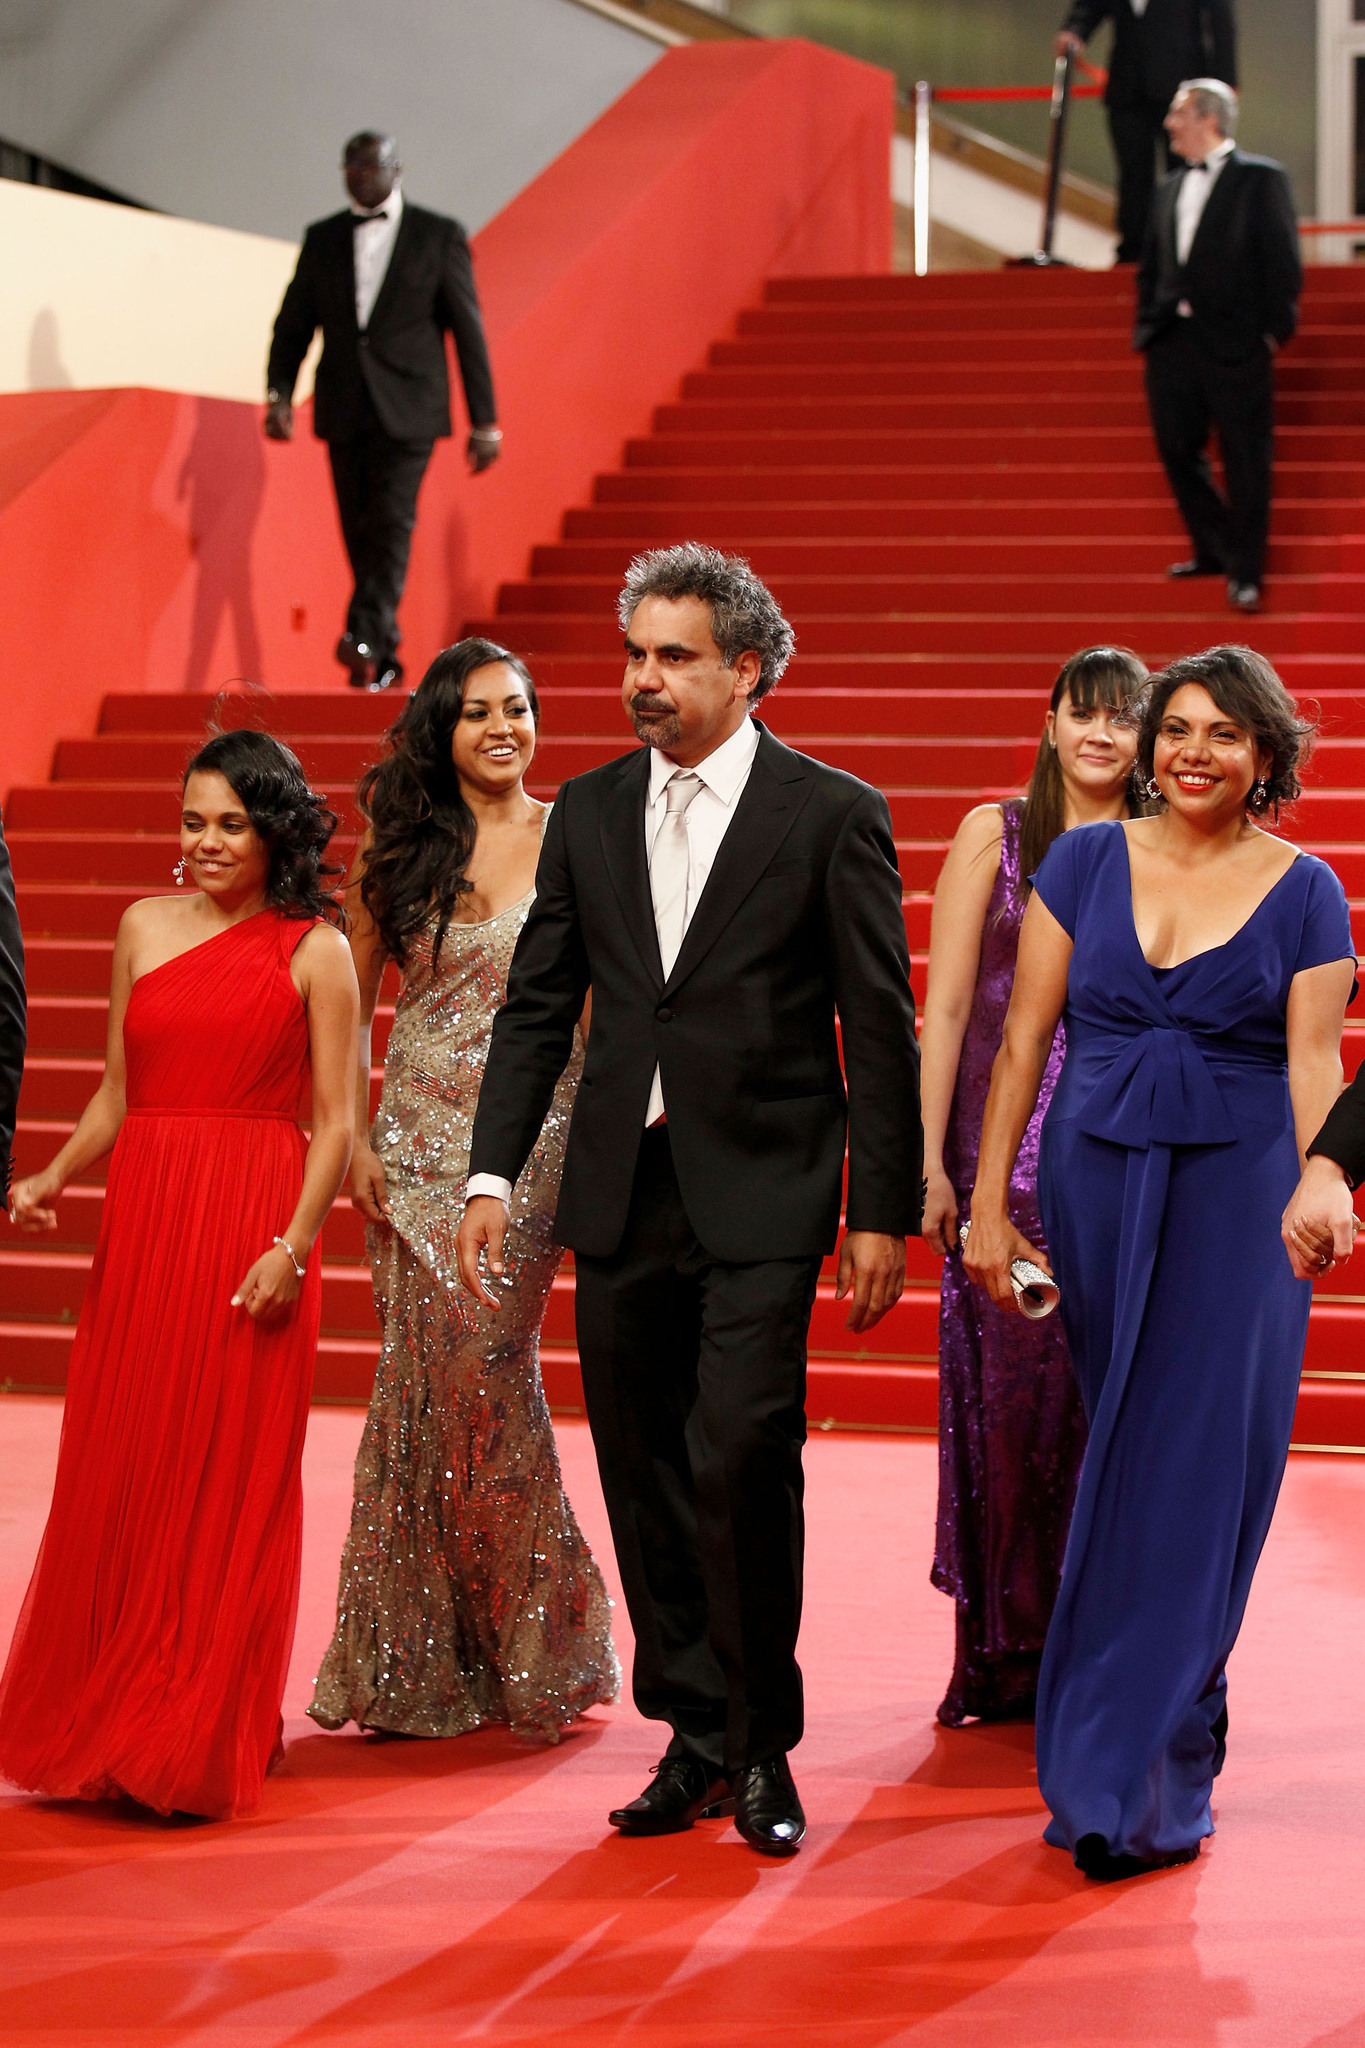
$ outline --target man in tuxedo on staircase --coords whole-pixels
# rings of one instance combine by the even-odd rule
[[[918,1062],[899,876],[887,802],[874,788],[783,746],[750,713],[784,670],[794,639],[773,598],[743,562],[690,543],[633,562],[619,605],[627,658],[622,700],[643,747],[563,785],[548,821],[532,909],[518,945],[481,1085],[458,1250],[463,1285],[495,1308],[508,1199],[541,1128],[590,990],[592,1010],[586,1062],[569,1132],[555,1235],[575,1252],[577,1334],[587,1406],[636,1644],[633,1693],[640,1712],[672,1729],[650,1786],[608,1817],[625,1836],[682,1832],[699,1817],[733,1811],[740,1834],[764,1855],[794,1853],[806,1827],[787,1757],[802,1737],[802,1683],[796,1655],[802,1581],[806,1342],[822,1258],[837,1242],[846,1137],[849,1179],[837,1285],[854,1331],[870,1329],[901,1296],[906,1236],[917,1231],[922,1203]]]
[[[356,688],[383,689],[402,679],[396,611],[404,588],[418,492],[436,440],[452,433],[445,335],[453,335],[471,425],[466,458],[476,475],[496,461],[500,446],[491,374],[466,235],[459,222],[406,201],[394,139],[368,130],[346,143],[342,167],[351,209],[310,225],[275,324],[267,374],[266,435],[278,441],[292,438],[292,396],[298,372],[318,326],[324,342],[314,395],[314,431],[328,446],[340,521],[355,583],[344,632],[336,651]]]
[[[1171,105],[1166,128],[1183,165],[1158,186],[1139,272],[1134,347],[1146,353],[1145,384],[1156,443],[1193,546],[1192,558],[1171,565],[1173,577],[1225,576],[1231,606],[1251,613],[1259,608],[1272,492],[1274,356],[1295,331],[1303,272],[1292,191],[1282,165],[1235,148],[1237,94],[1221,80],[1195,79],[1182,84]],[[1216,427],[1223,461],[1225,494],[1215,487],[1205,451]]]
[[[1118,174],[1118,263],[1135,263],[1140,259],[1155,180],[1157,148],[1162,147],[1167,171],[1174,167],[1163,124],[1178,83],[1190,77],[1212,75],[1236,87],[1236,33],[1231,0],[1075,0],[1054,45],[1059,56],[1069,49],[1076,56],[1104,19],[1112,19],[1114,30],[1105,100]]]

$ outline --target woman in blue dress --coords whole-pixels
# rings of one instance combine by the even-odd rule
[[[1276,1501],[1290,1439],[1311,1294],[1280,1244],[1280,1218],[1311,1142],[1341,1087],[1340,1036],[1355,969],[1346,900],[1332,870],[1253,823],[1295,796],[1307,729],[1272,669],[1248,648],[1221,647],[1176,663],[1155,679],[1143,713],[1138,762],[1160,815],[1078,828],[1056,841],[1041,865],[1023,924],[1014,992],[985,1115],[965,1266],[1006,1307],[1012,1258],[1037,1255],[1008,1220],[1008,1179],[1063,1009],[1068,1053],[1043,1131],[1038,1179],[1041,1211],[1090,1430],[1060,1589],[1041,1667],[1037,1719],[1038,1781],[1053,1818],[1045,1834],[1091,1876],[1110,1879],[1192,1859],[1211,1828],[1210,1797],[1226,1734],[1225,1671]]]

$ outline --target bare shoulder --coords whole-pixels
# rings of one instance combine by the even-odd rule
[[[197,890],[191,897],[175,897],[163,896],[140,899],[127,907],[119,922],[116,943],[125,952],[146,949],[174,953],[193,941],[199,931],[200,921],[197,909],[199,899]]]
[[[354,983],[354,964],[347,939],[337,925],[320,921],[312,927],[300,941],[293,956],[301,972],[312,978],[323,977],[329,982],[345,982],[348,976]]]
[[[992,849],[999,853],[1003,843],[1004,812],[1000,802],[991,802],[976,806],[964,816],[954,836],[952,850],[974,860]]]

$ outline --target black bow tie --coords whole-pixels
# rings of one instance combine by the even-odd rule
[[[352,214],[352,228],[357,228],[361,225],[374,221],[386,220],[390,217],[386,209],[380,209],[373,212]]]
[[[1197,172],[1208,173],[1210,168],[1207,161],[1200,161],[1196,162],[1188,162],[1185,167],[1187,172]]]

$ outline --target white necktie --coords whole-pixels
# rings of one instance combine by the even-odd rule
[[[702,786],[699,776],[689,772],[677,772],[665,788],[666,813],[654,843],[650,861],[650,884],[664,975],[670,974],[681,947],[687,921],[690,850],[686,813]]]

